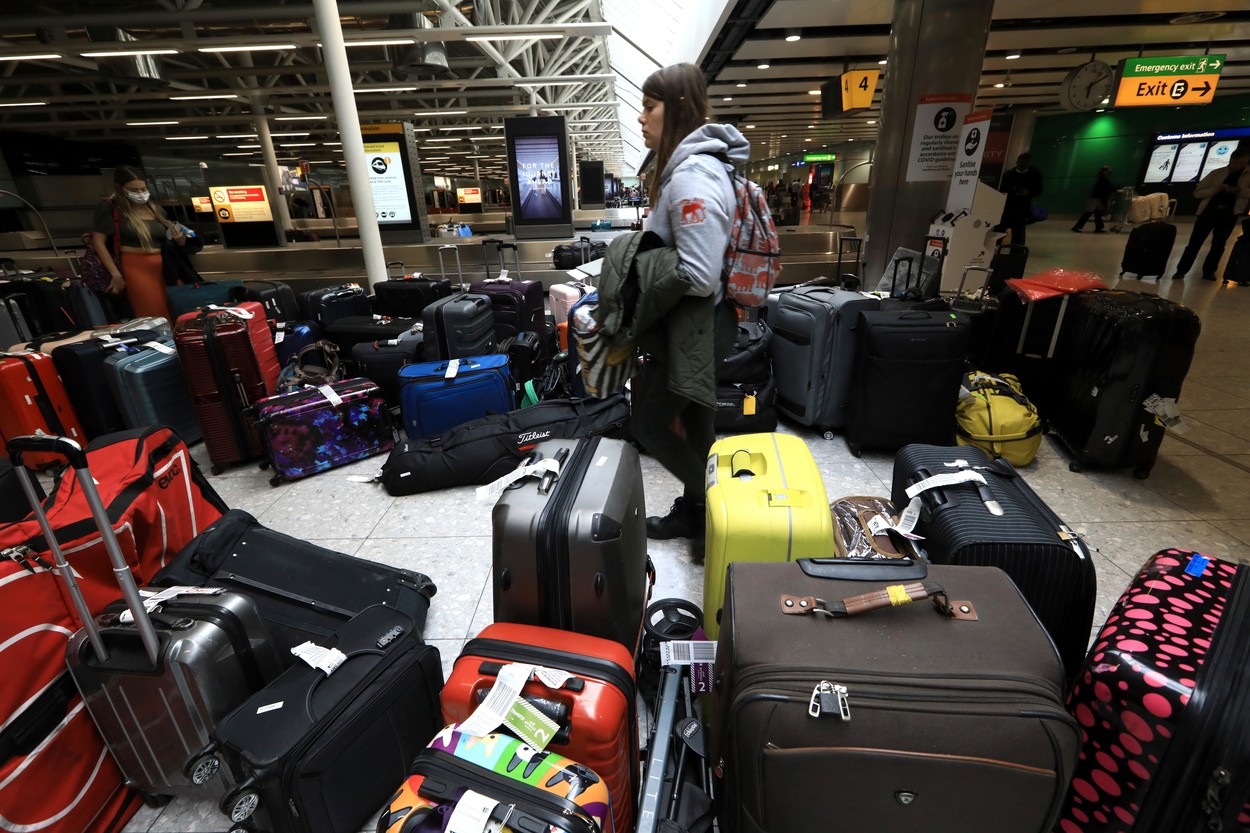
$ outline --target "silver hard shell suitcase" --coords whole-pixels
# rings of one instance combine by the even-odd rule
[[[23,451],[60,452],[79,473],[78,482],[102,536],[124,597],[93,618],[37,499],[30,501],[84,627],[69,639],[65,662],[91,716],[129,785],[148,796],[221,792],[232,783],[228,777],[216,778],[220,763],[207,752],[213,727],[281,672],[281,663],[252,599],[217,588],[177,588],[145,595],[138,590],[113,532],[105,508],[87,470],[87,457],[77,444],[59,437],[20,437],[9,443],[9,452],[29,499],[34,497],[30,475],[21,464]]]
[[[846,422],[857,341],[857,331],[862,312],[879,310],[880,302],[877,298],[831,286],[811,285],[780,292],[775,311],[769,310],[768,323],[773,331],[771,349],[777,386],[777,410],[803,424],[828,430],[842,427]]]
[[[495,621],[546,626],[618,641],[633,651],[637,646],[647,593],[649,571],[642,478],[638,452],[625,441],[594,437],[577,440],[553,440],[539,443],[522,465],[539,465],[555,461],[557,471],[538,471],[508,486],[499,498],[492,513],[493,541],[492,583]]]

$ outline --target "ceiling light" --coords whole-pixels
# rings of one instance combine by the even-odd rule
[[[175,49],[135,49],[133,50],[97,51],[79,53],[82,57],[97,58],[126,57],[160,55],[170,55],[179,54],[179,50]]]
[[[325,146],[338,146],[342,145],[342,142],[336,141],[328,141],[321,143]]]
[[[779,137],[782,138],[788,138],[788,134],[783,134]]]
[[[241,149],[260,149],[261,146],[258,144],[244,144],[236,146]]]
[[[176,125],[180,124],[180,122],[176,120],[166,120],[164,121],[148,121],[126,122],[126,126],[153,126]]]
[[[818,88],[813,90],[809,90],[807,95],[810,95],[817,96],[821,94],[821,92]]]
[[[324,120],[328,119],[328,115],[303,115],[301,116],[276,116],[273,118],[277,121],[293,121],[316,120]]]
[[[309,136],[310,132],[272,132],[270,137],[292,138],[296,138]]]
[[[345,46],[349,48],[354,47],[389,46],[390,45],[411,45],[415,43],[415,40],[411,38],[394,38],[392,39],[360,40],[350,41],[345,41]]]
[[[196,135],[192,136],[166,136],[165,139],[172,141],[201,140],[206,140],[210,137],[206,135]]]
[[[744,88],[748,85],[744,82],[740,82],[735,85],[735,86],[739,88]]]
[[[1020,53],[1013,53],[1005,56],[1005,60],[1013,60],[1018,59],[1021,57]]]
[[[801,34],[794,30],[790,30],[792,32],[785,37],[785,41],[793,43],[801,40]]]
[[[0,61],[40,60],[54,60],[64,57],[58,53],[22,53],[20,54],[0,55]]]
[[[31,102],[22,102],[0,103],[0,107],[20,107],[39,106],[43,106],[48,103],[44,101],[33,101]]]
[[[298,147],[314,147],[318,144],[314,142],[307,142],[305,143],[282,143],[278,146],[285,148]]]
[[[757,126],[753,124],[748,124],[744,126],[748,129],[753,129]]]
[[[1001,81],[994,84],[993,85],[994,88],[1003,88],[1006,86],[1004,82]]]
[[[880,65],[886,65],[887,63],[887,59],[882,59],[878,61],[879,66]]]
[[[1057,54],[1071,54],[1077,52],[1077,47],[1072,47],[1063,47],[1056,50]]]
[[[228,152],[221,154],[222,156],[241,157],[255,155],[251,152]]]
[[[770,64],[766,63],[762,63],[756,66],[758,70],[766,70],[770,68]]]
[[[415,86],[401,86],[399,87],[384,87],[355,89],[355,93],[386,93],[411,92],[420,89]]]
[[[459,142],[463,140],[463,137],[432,137],[424,139],[427,144],[436,143],[446,143]]]
[[[846,141],[851,142],[852,142],[856,140],[854,138],[850,138]]]
[[[203,47],[197,50],[202,53],[214,53],[237,52],[289,50],[297,48],[295,44],[285,43],[279,44],[261,44],[209,47]]]
[[[333,164],[334,160],[330,160],[304,160],[311,164]]]
[[[220,134],[215,137],[219,139],[256,139],[258,134]]]
[[[876,125],[878,121],[874,120],[869,120],[865,123],[868,125]]]
[[[813,141],[809,138],[805,138],[804,141],[806,142],[810,142]]]
[[[473,35],[464,37],[464,40],[472,42],[507,41],[519,41],[539,39],[559,39],[564,37],[563,33],[556,32],[552,33],[526,34]]]
[[[505,141],[505,136],[486,136],[484,137],[474,137],[472,141],[476,142],[495,141]]]
[[[809,129],[814,129],[815,125],[810,125],[810,124],[806,126]]]
[[[431,117],[443,115],[464,115],[469,112],[466,110],[443,110],[439,111],[420,111],[412,113],[415,116],[422,116]]]
[[[722,97],[722,101],[727,102],[731,101],[734,99],[730,96]]]
[[[1098,108],[1094,111],[1097,113],[1101,113],[1105,112],[1105,108]]]
[[[453,126],[444,126],[437,128],[443,131],[464,131],[485,130],[498,129],[498,125],[488,125],[475,125]]]
[[[236,94],[206,94],[202,95],[169,96],[171,100],[203,100],[226,99],[236,99],[240,97]]]

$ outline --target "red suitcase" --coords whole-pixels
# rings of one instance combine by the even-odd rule
[[[1250,636],[1250,568],[1187,551],[1164,550],[1147,561],[1111,611],[1070,694],[1067,706],[1082,728],[1082,752],[1056,833],[1179,833],[1183,831],[1250,831]]]
[[[616,641],[536,626],[496,622],[468,642],[456,662],[441,694],[444,719],[449,723],[463,723],[494,684],[499,668],[508,663],[526,663],[565,671],[574,676],[557,691],[532,678],[522,691],[523,695],[554,702],[564,717],[556,721],[569,730],[560,732],[546,749],[572,759],[600,774],[609,788],[615,831],[633,831],[639,767],[638,738],[633,655]]]
[[[71,406],[68,395],[50,356],[40,352],[0,353],[0,442],[14,437],[41,433],[70,438],[85,443],[85,436],[78,419]],[[54,454],[40,453],[27,455],[27,465],[33,468],[44,468],[59,462],[61,458]]]
[[[273,393],[278,367],[274,343],[262,307],[257,302],[244,302],[231,308],[209,308],[181,316],[175,325],[174,338],[197,417],[215,474],[221,473],[223,464],[236,463],[263,456],[264,451],[258,431],[253,421],[245,416],[246,409]]]

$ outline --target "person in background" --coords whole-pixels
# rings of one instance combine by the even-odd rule
[[[1112,198],[1118,189],[1111,181],[1110,176],[1112,169],[1110,165],[1105,165],[1100,168],[1085,205],[1084,210],[1071,230],[1080,233],[1092,215],[1095,225],[1095,233],[1105,233],[1103,214],[1109,211]]]
[[[789,183],[790,204],[792,209],[797,209],[799,205],[799,201],[802,189],[802,184],[796,179]]]
[[[1202,266],[1202,279],[1216,281],[1216,272],[1228,239],[1239,217],[1245,217],[1250,199],[1250,147],[1243,144],[1230,154],[1228,165],[1213,171],[1204,177],[1195,188],[1194,196],[1201,199],[1188,243],[1180,256],[1173,279],[1180,280],[1184,278],[1192,266],[1207,237],[1211,236],[1211,246]]]
[[[170,317],[166,289],[167,273],[175,283],[185,274],[190,261],[182,262],[190,235],[185,227],[170,220],[159,205],[152,202],[144,173],[135,167],[123,165],[114,169],[114,193],[100,202],[95,211],[91,236],[92,245],[113,276],[108,292],[125,296],[136,316]],[[116,229],[120,236],[121,269],[117,271],[110,251],[110,237]]]
[[[1026,152],[1018,156],[1015,167],[1005,173],[1002,178],[1000,191],[1006,195],[1002,216],[996,231],[1011,231],[1010,243],[1023,246],[1026,242],[1025,229],[1031,218],[1034,199],[1043,193],[1043,180],[1042,173],[1031,165],[1031,154]]]
[[[751,146],[735,127],[706,121],[710,111],[703,72],[692,64],[676,64],[654,72],[642,85],[643,107],[639,119],[645,146],[656,154],[655,174],[650,185],[652,209],[647,229],[678,252],[678,270],[689,285],[687,296],[706,300],[711,325],[706,332],[714,362],[706,366],[702,386],[714,391],[714,369],[731,350],[737,330],[737,315],[732,303],[724,299],[722,272],[737,200],[730,170],[748,160]],[[632,430],[640,445],[683,483],[683,492],[666,515],[646,518],[648,537],[658,539],[691,538],[695,561],[702,561],[705,526],[705,464],[715,436],[715,407],[694,401],[670,374],[665,361],[650,357],[632,391]],[[674,422],[680,422],[682,434],[674,430]]]

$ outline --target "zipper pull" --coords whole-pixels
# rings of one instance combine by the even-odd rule
[[[846,686],[835,684],[828,681],[821,681],[814,689],[809,704],[808,712],[811,717],[818,718],[827,713],[835,713],[844,721],[849,721],[851,717],[849,706],[848,690]]]

